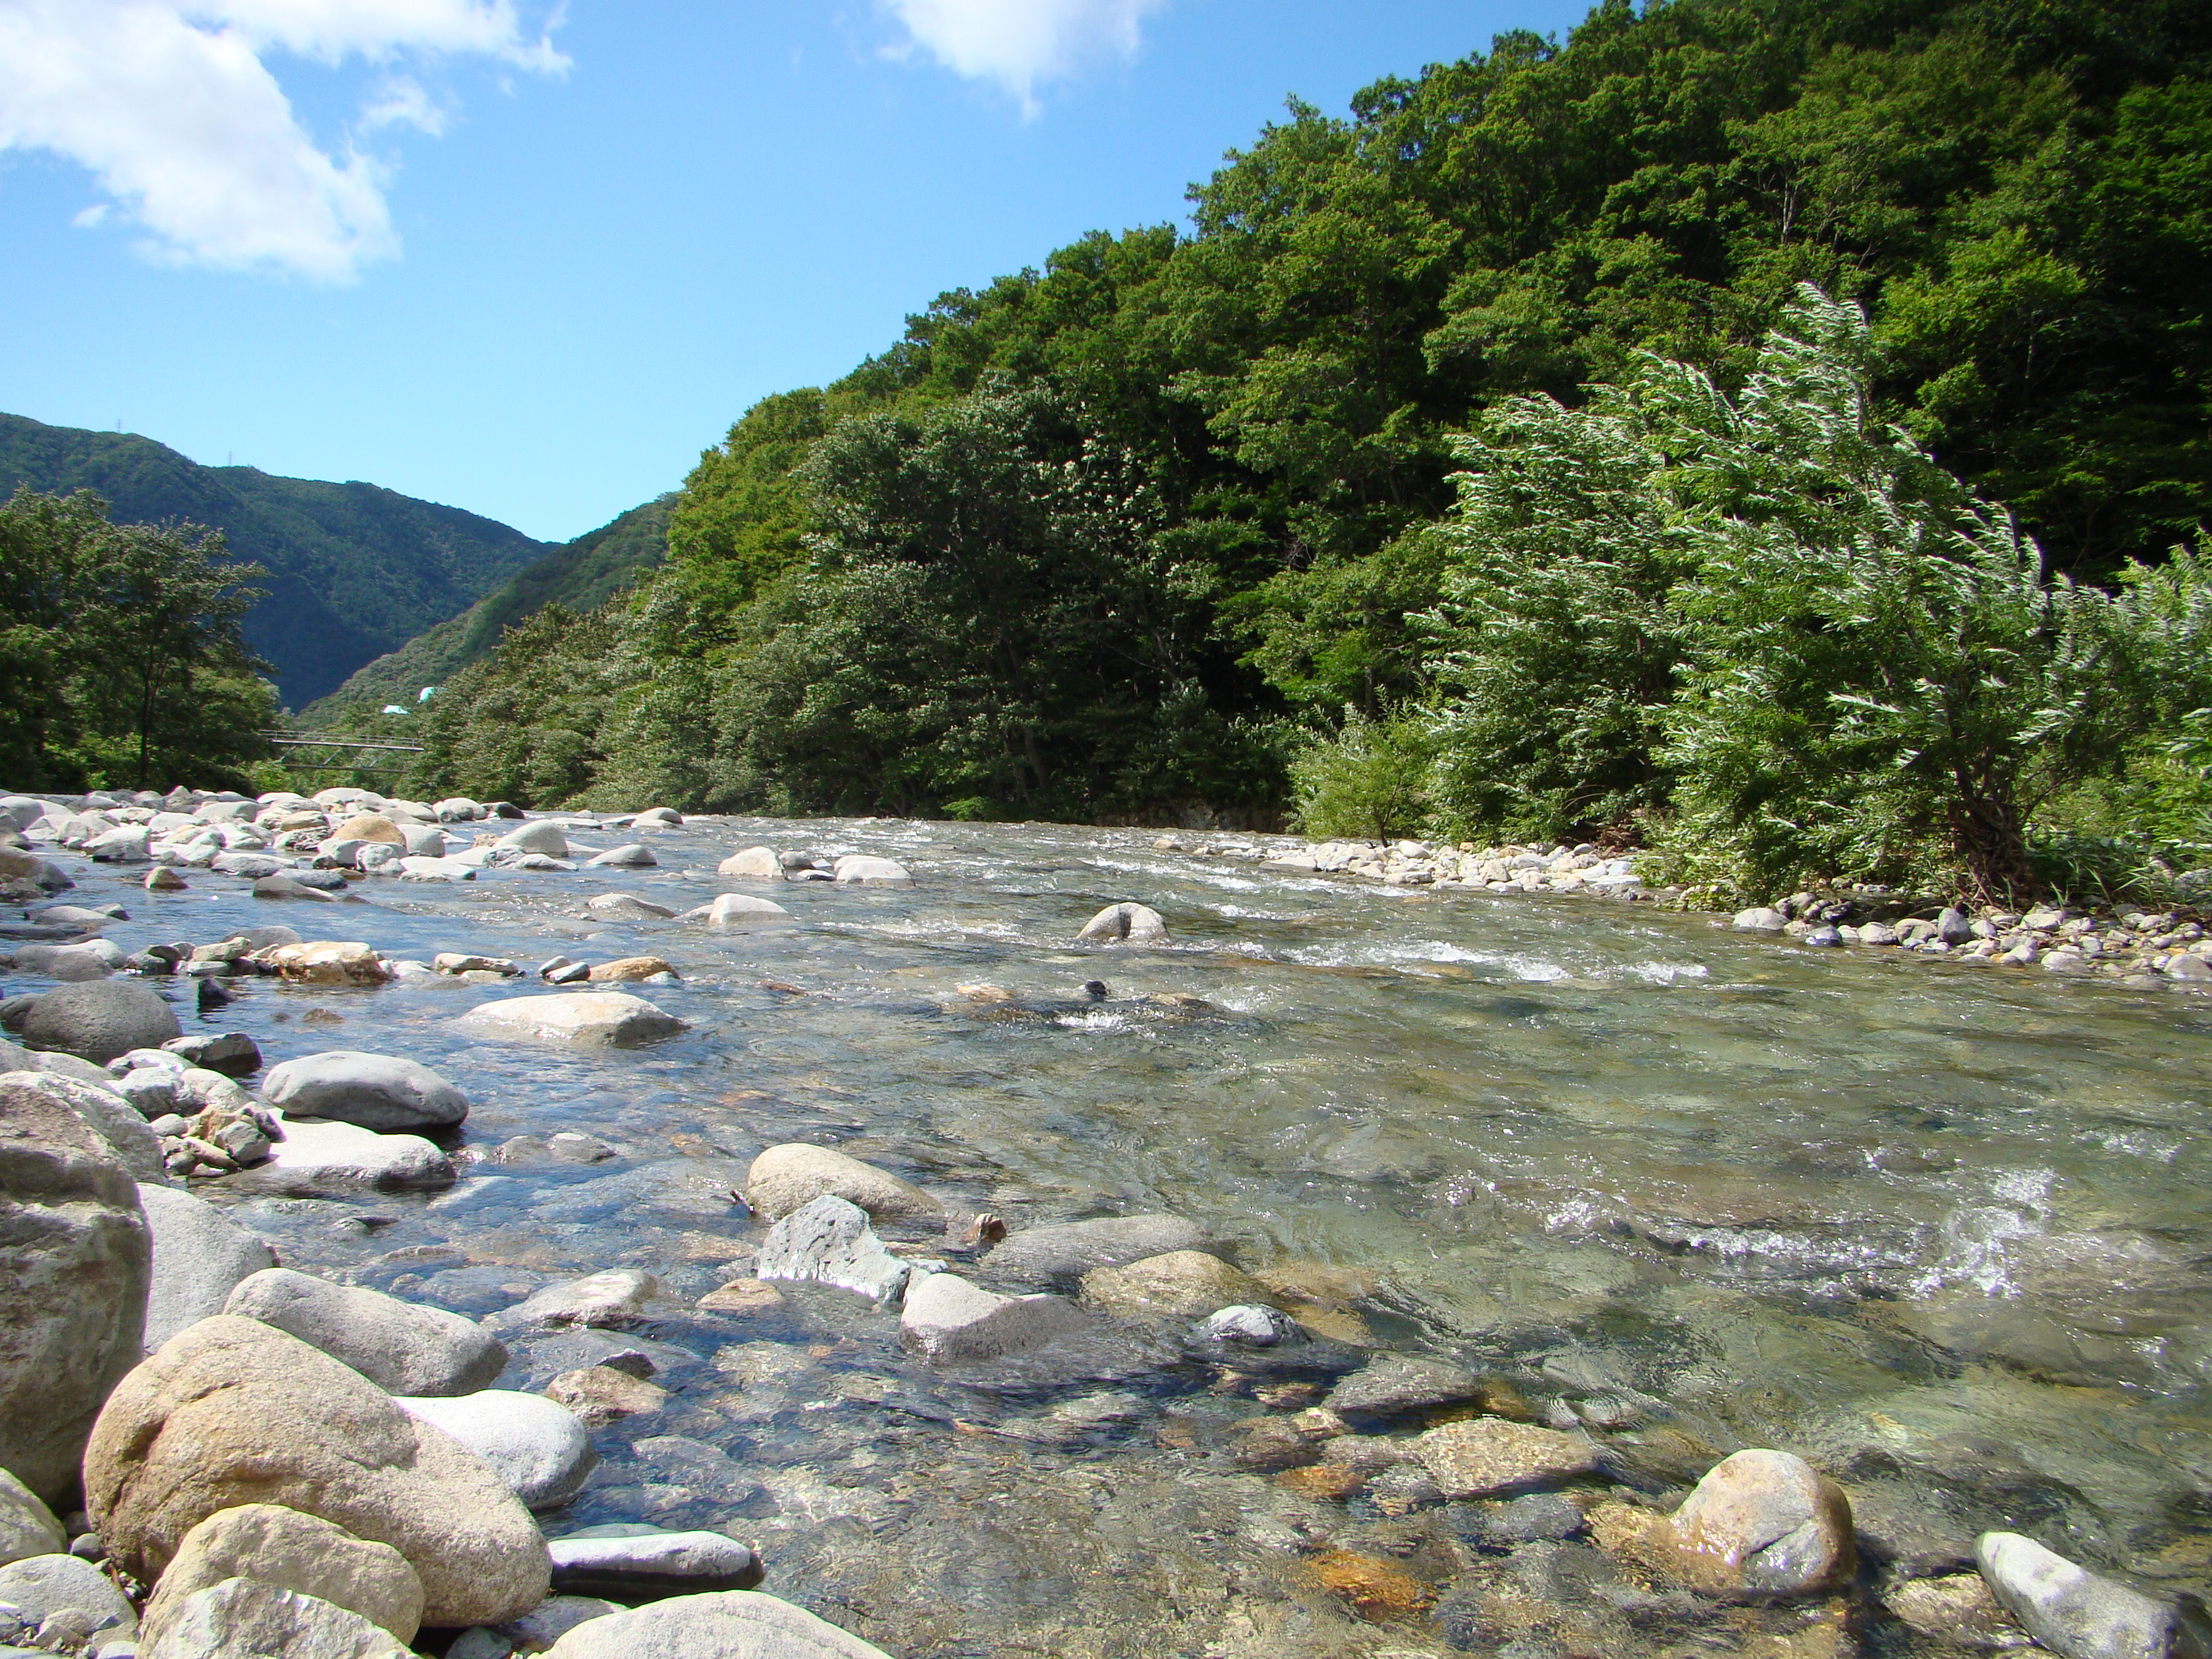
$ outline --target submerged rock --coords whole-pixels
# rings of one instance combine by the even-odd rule
[[[623,893],[605,893],[593,896],[586,901],[586,909],[592,917],[609,921],[652,921],[672,919],[676,913],[672,909],[633,894]]]
[[[537,1327],[549,1328],[562,1327],[623,1328],[641,1320],[647,1304],[660,1291],[659,1281],[653,1275],[635,1269],[614,1269],[544,1287],[498,1317],[501,1324],[513,1328]]]
[[[1685,1576],[1705,1589],[1764,1595],[1796,1595],[1830,1589],[1849,1581],[1856,1567],[1850,1503],[1839,1486],[1792,1454],[1754,1449],[1735,1453],[1709,1471],[1672,1518],[1673,1540],[1685,1563]]]
[[[1206,1242],[1206,1230],[1183,1218],[1164,1214],[1139,1214],[1034,1227],[1011,1234],[984,1257],[984,1263],[993,1273],[1042,1279],[1077,1277],[1097,1267],[1119,1266],[1150,1256],[1195,1248]]]
[[[1441,1362],[1393,1353],[1378,1358],[1339,1383],[1328,1398],[1328,1407],[1345,1415],[1384,1416],[1484,1398],[1487,1391],[1482,1380],[1463,1368]]]
[[[983,1362],[1041,1346],[1087,1323],[1076,1306],[1060,1297],[1043,1295],[1018,1297],[999,1297],[947,1272],[927,1275],[909,1288],[901,1317],[901,1340],[933,1363]]]
[[[1595,1472],[1598,1466],[1598,1447],[1581,1437],[1491,1417],[1446,1425],[1419,1436],[1413,1443],[1416,1456],[1446,1498],[1466,1498],[1498,1496],[1529,1487],[1563,1481]]]
[[[1095,1269],[1081,1278],[1082,1298],[1086,1304],[1115,1314],[1143,1316],[1202,1316],[1224,1306],[1267,1302],[1270,1294],[1262,1284],[1218,1258],[1200,1251],[1183,1249],[1145,1258],[1121,1267]]]

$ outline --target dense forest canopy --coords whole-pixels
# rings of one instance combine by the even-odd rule
[[[1516,32],[1483,53],[1366,88],[1342,119],[1297,103],[1191,192],[1190,225],[1092,234],[1021,274],[938,297],[890,348],[834,385],[763,399],[700,461],[672,511],[666,567],[595,615],[544,611],[433,702],[422,784],[521,800],[1151,821],[1201,812],[1265,823],[1291,800],[1290,766],[1315,734],[1388,720],[1449,722],[1465,538],[1451,532],[1469,432],[1510,400],[1540,396],[1571,411],[1663,358],[1734,393],[1804,285],[1868,319],[1869,422],[1895,425],[1978,500],[2008,508],[2057,576],[2103,586],[2194,538],[2212,511],[2212,9],[2199,0],[1678,0],[1638,8],[1606,0],[1565,43]],[[1626,775],[1605,807],[1561,792],[1544,823],[1475,782],[1447,795],[1443,828],[1639,837],[1608,814],[1668,806]]]

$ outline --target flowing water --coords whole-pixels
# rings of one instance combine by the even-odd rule
[[[748,1319],[684,1312],[757,1231],[731,1198],[756,1152],[784,1140],[832,1144],[1012,1225],[1154,1210],[1189,1217],[1335,1339],[1455,1359],[1513,1385],[1540,1415],[1567,1402],[1612,1449],[1612,1480],[1663,1505],[1731,1449],[1797,1449],[1842,1480],[1854,1499],[1871,1578],[1955,1565],[1982,1528],[2010,1527],[2158,1589],[2203,1589],[2212,1564],[2212,1449],[2204,1409],[2212,1320],[2212,1161],[2203,1136],[2212,1003],[2195,996],[1743,937],[1638,904],[1379,888],[1268,872],[1249,860],[1155,853],[1151,833],[1036,826],[699,819],[652,836],[658,870],[486,874],[465,885],[362,883],[369,908],[255,902],[221,877],[156,896],[94,872],[72,900],[126,899],[125,948],[281,921],[312,938],[365,939],[388,956],[663,956],[685,982],[643,991],[692,1029],[644,1051],[576,1054],[466,1040],[447,1022],[485,999],[542,991],[536,981],[315,991],[252,979],[209,1025],[250,1031],[270,1059],[349,1047],[415,1055],[470,1094],[466,1149],[574,1129],[612,1143],[617,1159],[474,1162],[443,1194],[240,1201],[291,1264],[482,1316],[575,1273],[635,1265],[668,1285],[667,1316],[638,1336],[572,1335],[521,1344],[503,1387],[530,1387],[626,1344],[655,1357],[669,1407],[600,1431],[603,1465],[555,1530],[616,1519],[720,1526],[763,1549],[772,1589],[911,1659],[993,1656],[1920,1652],[1872,1601],[1812,1610],[1723,1608],[1638,1582],[1585,1541],[1478,1547],[1470,1511],[1384,1480],[1341,1500],[1312,1497],[1233,1462],[1238,1421],[1311,1403],[1327,1376],[1228,1371],[1194,1356],[1182,1328],[1122,1330],[988,1371],[934,1371],[900,1353],[896,1319],[840,1291],[793,1286],[787,1310]],[[585,896],[627,890],[679,911],[741,885],[711,874],[726,853],[752,843],[898,857],[917,874],[911,890],[781,885],[797,926],[754,933],[586,920]],[[1164,912],[1173,949],[1073,949],[1083,921],[1121,898]],[[976,1002],[957,988],[981,981],[1015,1000]]]

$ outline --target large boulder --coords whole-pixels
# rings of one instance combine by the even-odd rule
[[[1122,902],[1106,907],[1091,918],[1078,933],[1079,942],[1119,945],[1163,946],[1171,942],[1164,921],[1157,911],[1137,902]]]
[[[377,842],[396,846],[405,845],[405,835],[399,826],[389,818],[375,814],[364,814],[346,819],[330,832],[329,840],[341,842]]]
[[[12,848],[0,847],[0,880],[30,882],[48,891],[66,890],[74,886],[73,881],[58,866],[31,854]]]
[[[423,1622],[437,1627],[497,1623],[530,1610],[546,1594],[550,1570],[543,1540],[527,1511],[485,1464],[438,1429],[411,1418],[368,1379],[295,1337],[252,1319],[218,1315],[179,1334],[122,1381],[109,1398],[84,1454],[85,1500],[96,1528],[118,1565],[144,1582],[158,1578],[191,1529],[216,1512],[249,1503],[272,1503],[334,1522],[358,1538],[391,1545],[413,1565],[424,1588]]]
[[[504,1345],[470,1318],[443,1310],[405,1302],[365,1288],[341,1285],[295,1271],[270,1267],[239,1283],[223,1304],[224,1314],[254,1320],[289,1334],[337,1360],[391,1395],[441,1396],[466,1395],[486,1387],[503,1371],[508,1357]]]
[[[942,1218],[945,1209],[938,1199],[910,1183],[832,1149],[800,1142],[771,1146],[758,1155],[749,1169],[746,1189],[747,1204],[763,1219],[776,1221],[824,1194],[841,1198],[865,1211],[875,1221]]]
[[[315,1598],[366,1619],[403,1644],[412,1640],[420,1625],[424,1596],[419,1576],[404,1558],[387,1544],[362,1540],[328,1521],[276,1504],[253,1504],[216,1511],[187,1532],[141,1617],[143,1640],[158,1644],[188,1598],[233,1577],[250,1577],[259,1584]]]
[[[488,1463],[526,1506],[534,1510],[556,1508],[575,1495],[599,1461],[586,1433],[573,1413],[543,1395],[488,1389],[455,1397],[398,1398],[396,1402],[410,1415],[440,1428]]]
[[[788,925],[795,920],[789,910],[773,901],[745,894],[721,894],[707,905],[684,914],[684,921],[699,921],[718,929],[743,931]]]
[[[147,1304],[152,1243],[133,1176],[106,1140],[72,1109],[42,1089],[0,1089],[0,1283],[8,1288],[0,1303],[0,1463],[43,1500],[56,1501],[73,1486],[86,1439],[110,1390],[139,1358]]]
[[[123,981],[100,981],[58,987],[35,998],[25,1018],[21,1034],[27,1048],[60,1050],[102,1065],[135,1048],[155,1048],[181,1035],[181,1027],[171,1006],[147,987]]]
[[[1710,1590],[1767,1595],[1808,1594],[1834,1589],[1848,1582],[1856,1570],[1850,1504],[1840,1487],[1791,1453],[1749,1449],[1732,1455],[1710,1470],[1672,1517],[1673,1539],[1686,1577]]]
[[[220,1312],[234,1288],[248,1276],[275,1266],[276,1252],[266,1240],[244,1229],[204,1200],[173,1188],[141,1183],[137,1190],[152,1238],[151,1280],[147,1306],[144,1346],[149,1352],[189,1325]]]
[[[161,1638],[140,1650],[140,1659],[268,1659],[269,1655],[300,1659],[412,1659],[408,1649],[380,1626],[357,1613],[313,1596],[240,1576],[195,1592],[177,1602]]]
[[[285,1138],[273,1144],[265,1162],[225,1182],[234,1190],[271,1191],[301,1196],[366,1189],[404,1190],[449,1185],[455,1178],[452,1160],[440,1148],[418,1135],[376,1133],[335,1121],[284,1124]]]
[[[484,1004],[453,1022],[454,1029],[468,1036],[495,1041],[523,1042],[587,1048],[633,1048],[677,1035],[686,1028],[684,1023],[642,999],[619,992],[590,992],[524,995]]]
[[[607,849],[594,855],[586,861],[586,867],[642,867],[657,866],[658,860],[651,850],[641,843],[629,843]]]
[[[470,1105],[462,1091],[426,1066],[410,1059],[354,1051],[331,1051],[285,1061],[271,1070],[263,1083],[264,1097],[291,1115],[343,1121],[372,1130],[404,1132],[450,1127],[465,1120]]]
[[[743,1590],[677,1597],[617,1615],[592,1620],[574,1627],[544,1653],[544,1659],[890,1659],[880,1650],[789,1603],[762,1593]]]
[[[66,983],[101,981],[124,965],[127,954],[112,940],[99,939],[65,945],[28,944],[15,951],[15,967],[20,972]]]
[[[137,1626],[137,1612],[118,1588],[94,1564],[66,1553],[26,1558],[0,1568],[0,1604],[15,1611],[34,1627],[53,1614],[75,1608],[102,1630],[131,1633]]]
[[[892,860],[866,855],[846,855],[836,860],[833,866],[833,880],[840,884],[896,887],[911,887],[914,880],[910,872],[902,865]]]
[[[104,1078],[97,1083],[42,1070],[36,1072],[16,1072],[0,1076],[0,1103],[37,1095],[75,1113],[108,1145],[135,1180],[156,1184],[168,1183],[159,1140],[135,1106]]]
[[[763,846],[757,846],[732,854],[717,866],[717,873],[725,877],[767,882],[781,882],[783,878],[782,866],[774,849]]]

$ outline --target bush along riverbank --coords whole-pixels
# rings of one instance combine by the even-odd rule
[[[875,909],[937,879],[906,850],[927,827],[877,822],[875,851],[834,854],[749,841],[746,829],[662,810],[564,819],[528,817],[496,804],[320,796],[0,797],[14,942],[0,1023],[0,1640],[83,1659],[933,1659],[1001,1647],[994,1602],[910,1604],[927,1585],[884,1554],[922,1532],[926,1558],[1029,1516],[1012,1541],[1038,1571],[1068,1585],[1026,1614],[1089,1636],[1150,1620],[1131,1651],[1263,1651],[1303,1658],[1571,1650],[1625,1656],[1721,1643],[1778,1659],[2040,1646],[2071,1659],[2197,1655],[2205,1633],[2196,1601],[2092,1570],[2005,1525],[1899,1506],[1890,1464],[1741,1441],[1706,1377],[1655,1395],[1623,1352],[1554,1342],[1484,1353],[1371,1272],[1319,1262],[1241,1261],[1237,1231],[1165,1206],[1042,1214],[1034,1192],[931,1175],[866,1120],[855,1092],[810,1071],[813,1105],[705,1084],[724,1109],[767,1102],[766,1133],[710,1139],[635,1112],[591,1119],[574,1090],[533,1133],[501,1097],[555,1079],[635,1093],[657,1073],[711,1078],[726,1015],[693,994],[698,941],[803,939],[862,950]],[[1154,851],[1404,886],[1659,902],[1631,861],[1591,849],[1158,837]],[[2093,967],[2180,920],[1882,915],[1887,895],[1746,913],[1750,929],[1940,953],[2047,934]],[[965,1032],[1237,1028],[1225,1007],[1190,994],[1116,997],[1103,976],[1059,1000],[990,983],[958,984],[927,1013]],[[1109,903],[1034,955],[1141,984],[1185,947],[1174,919],[1138,899]],[[1148,1579],[1139,1613],[1104,1605],[1179,1539],[1176,1571],[1224,1587],[1186,1608]],[[417,1055],[430,1035],[496,1060],[465,1087]],[[125,893],[159,910],[164,937],[127,951],[107,935],[135,925]],[[470,1226],[471,1209],[526,1190],[535,1221]],[[285,918],[178,937],[243,900]],[[485,937],[532,927],[553,951],[534,965]],[[764,1007],[828,999],[783,980],[755,982]],[[957,1487],[951,1531],[916,1518],[931,1490]],[[1127,1498],[1167,1530],[1127,1548]],[[664,903],[681,882],[730,889],[693,905]],[[1070,1576],[1110,1540],[1112,1572]]]

